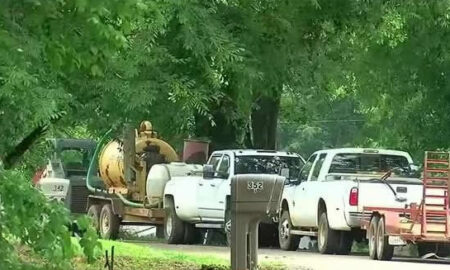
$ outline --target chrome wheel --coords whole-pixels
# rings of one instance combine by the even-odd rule
[[[280,237],[283,239],[288,239],[289,235],[289,230],[290,232],[289,225],[289,221],[285,219],[281,224],[279,234],[280,232]]]
[[[231,220],[228,220],[225,224],[225,232],[227,233],[231,233]]]
[[[318,237],[318,246],[320,250],[324,249],[325,242],[325,238],[326,240],[328,236],[328,229],[326,223],[323,222],[319,224]]]
[[[172,233],[172,216],[168,215],[170,216],[167,216],[166,224],[165,227],[166,233],[169,237]]]
[[[376,216],[374,216],[371,221],[370,224],[368,232],[369,248],[369,257],[372,259],[376,260],[377,258],[377,242],[378,240],[376,235],[378,224],[378,217]]]
[[[102,233],[105,234],[109,232],[110,228],[110,221],[108,216],[105,212],[102,216],[101,226],[102,230]]]

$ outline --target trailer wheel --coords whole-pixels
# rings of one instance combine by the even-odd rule
[[[102,208],[100,215],[100,236],[104,239],[113,239],[111,240],[117,239],[119,231],[120,225],[120,220],[118,216],[114,214],[112,209],[111,204],[105,204]]]
[[[369,257],[374,260],[377,260],[377,234],[379,217],[375,215],[371,219],[368,231],[369,253]]]
[[[199,230],[192,224],[186,223],[184,223],[184,237],[183,242],[186,244],[196,244],[200,242],[201,234]]]
[[[336,252],[336,254],[341,255],[346,255],[350,254],[353,242],[353,236],[351,231],[341,231],[340,234],[338,246]]]
[[[164,225],[164,230],[165,238],[169,244],[182,244],[184,239],[184,230],[185,230],[183,221],[177,216],[175,209],[174,203],[172,199],[168,199],[165,205],[166,218]]]
[[[280,248],[284,250],[290,251],[294,251],[298,249],[300,241],[300,236],[291,234],[290,231],[293,227],[291,222],[290,215],[288,210],[284,210],[281,215],[278,226],[278,236]]]
[[[320,253],[323,254],[331,254],[335,253],[337,248],[337,244],[339,240],[339,235],[338,231],[331,229],[328,222],[327,213],[323,212],[320,217],[319,221],[318,234],[318,248]]]
[[[90,219],[91,217],[92,224],[96,231],[99,232],[99,223],[101,208],[101,206],[97,204],[94,204],[90,206],[87,212],[87,215]]]
[[[386,235],[385,226],[385,219],[386,218],[382,217],[379,219],[377,233],[377,256],[378,260],[391,260],[393,256],[394,248],[394,246],[390,245],[388,240],[389,236]]]

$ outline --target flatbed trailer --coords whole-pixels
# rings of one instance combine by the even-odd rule
[[[364,212],[371,213],[370,218],[363,221],[362,228],[367,231],[367,236],[369,243],[369,257],[375,260],[390,260],[393,256],[393,251],[395,246],[402,246],[408,244],[416,244],[418,247],[419,257],[426,257],[433,255],[439,258],[450,256],[450,212],[449,208],[450,198],[450,153],[446,152],[425,152],[423,179],[423,196],[421,204],[413,204],[407,205],[403,208],[364,207]]]

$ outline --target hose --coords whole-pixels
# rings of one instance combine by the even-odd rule
[[[112,131],[112,129],[109,129],[103,136],[98,143],[91,160],[89,166],[86,179],[86,186],[88,190],[94,193],[97,192],[101,192],[105,194],[109,194],[108,193],[107,191],[102,189],[98,189],[92,186],[91,181],[93,169],[95,165],[98,160],[98,157],[100,150],[103,146],[109,135]],[[115,193],[121,200],[125,205],[136,208],[144,208],[144,204],[140,203],[136,203],[128,200],[123,195],[119,193]]]

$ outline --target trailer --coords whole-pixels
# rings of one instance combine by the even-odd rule
[[[450,213],[449,209],[450,195],[450,153],[446,152],[426,152],[424,160],[423,183],[423,196],[421,204],[413,203],[402,208],[368,207],[364,207],[364,213],[370,213],[369,218],[363,221],[362,228],[367,231],[367,236],[369,244],[369,255],[371,259],[378,260],[388,260],[392,259],[395,246],[403,246],[409,244],[417,244],[419,256],[423,258],[431,256],[441,258],[450,256]]]

